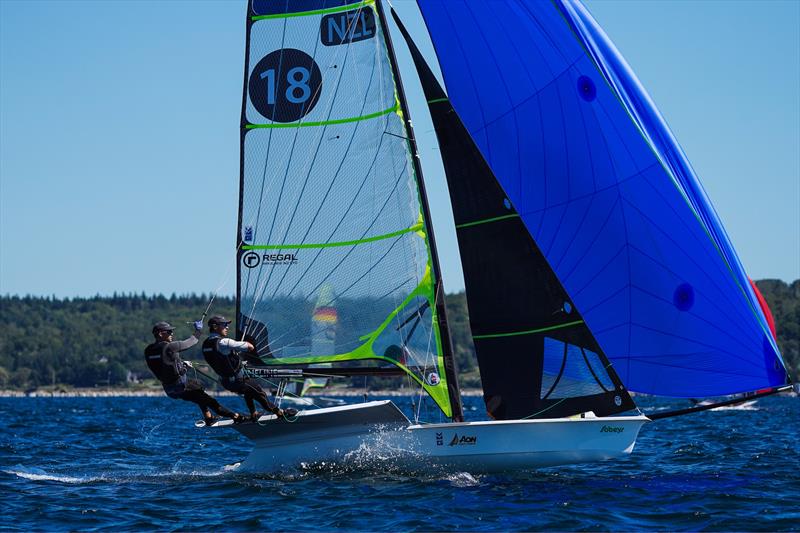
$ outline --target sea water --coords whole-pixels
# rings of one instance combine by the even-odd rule
[[[414,530],[728,530],[787,531],[800,529],[800,445],[798,439],[800,400],[796,397],[766,397],[752,405],[656,421],[643,427],[634,453],[626,459],[500,475],[478,475],[457,471],[403,472],[378,450],[362,450],[361,455],[377,458],[272,475],[242,474],[226,466],[248,455],[250,442],[231,430],[196,429],[192,424],[200,413],[193,405],[164,398],[0,398],[0,504],[3,520],[0,529],[17,530],[319,530],[409,531]],[[686,407],[688,402],[636,398],[645,412]],[[482,399],[465,398],[467,419],[483,418]],[[413,406],[411,398],[394,399],[410,416]],[[242,410],[241,399],[228,397],[222,402]]]

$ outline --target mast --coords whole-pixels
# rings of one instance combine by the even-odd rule
[[[243,329],[241,318],[241,260],[241,246],[243,242],[242,233],[244,197],[245,163],[245,137],[248,131],[246,127],[247,122],[247,84],[249,71],[251,30],[253,22],[251,1],[248,0],[246,26],[245,52],[242,91],[242,103],[240,119],[239,181],[237,209],[237,232],[235,241],[236,279],[235,308],[235,339],[242,339]]]
[[[452,341],[447,320],[444,297],[444,290],[437,250],[424,181],[418,155],[418,150],[411,122],[404,90],[398,66],[390,33],[381,0],[376,0],[375,5],[381,25],[384,29],[385,41],[392,70],[394,74],[398,97],[408,137],[408,141],[413,160],[414,171],[418,187],[424,222],[430,245],[430,252],[433,269],[434,293],[437,318],[441,339],[449,398],[452,408],[452,420],[458,422],[463,421],[463,410],[460,397],[456,365],[453,352]]]

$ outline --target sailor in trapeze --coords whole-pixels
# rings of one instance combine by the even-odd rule
[[[160,321],[155,324],[152,330],[155,339],[154,343],[147,346],[144,352],[146,362],[150,370],[161,383],[167,396],[173,399],[180,399],[197,404],[202,412],[206,425],[212,425],[217,419],[211,414],[212,410],[221,416],[228,417],[239,423],[244,420],[243,416],[228,409],[206,393],[201,383],[195,379],[189,379],[186,374],[188,368],[192,368],[192,364],[181,359],[179,353],[188,349],[198,343],[203,324],[201,320],[194,323],[195,330],[190,338],[180,341],[173,341],[173,332],[175,328],[165,321]]]
[[[236,341],[227,337],[231,321],[221,316],[212,316],[208,322],[210,336],[203,342],[202,349],[205,360],[220,377],[220,383],[225,389],[243,396],[249,410],[252,421],[257,421],[261,415],[256,409],[255,404],[256,400],[263,408],[279,417],[291,416],[297,412],[293,409],[284,411],[269,400],[266,393],[255,380],[245,376],[243,361],[240,352],[244,351],[252,353],[256,352],[252,343],[245,341]]]

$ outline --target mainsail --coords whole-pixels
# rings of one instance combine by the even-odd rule
[[[344,369],[355,363],[400,367],[426,390],[447,416],[461,417],[450,342],[443,316],[441,283],[412,136],[405,111],[402,90],[395,76],[391,46],[375,1],[320,0],[278,1],[252,0],[248,11],[244,101],[241,128],[241,166],[238,241],[237,326],[241,337],[253,339],[263,362],[268,365],[308,365],[327,363]],[[334,350],[317,339],[315,305],[323,291],[334,295],[327,303],[337,311]]]
[[[566,292],[563,300],[579,311],[583,321],[623,383],[633,391],[672,396],[711,396],[751,391],[785,384],[787,375],[775,341],[739,261],[683,153],[640,85],[612,45],[579,3],[572,0],[545,2],[462,0],[418,0],[438,57],[448,94],[447,106],[452,106],[509,202],[508,220],[520,220]]]

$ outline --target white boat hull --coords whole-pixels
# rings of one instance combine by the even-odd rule
[[[262,417],[259,424],[234,425],[229,421],[218,422],[215,426],[231,426],[255,442],[254,450],[237,468],[244,471],[271,472],[331,463],[350,468],[388,461],[394,467],[413,470],[427,470],[441,467],[477,473],[532,469],[549,466],[598,461],[622,457],[632,452],[641,426],[649,420],[643,415],[617,417],[490,421],[420,425],[411,424],[390,400],[301,412],[294,422],[279,420],[271,415]]]

